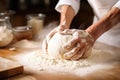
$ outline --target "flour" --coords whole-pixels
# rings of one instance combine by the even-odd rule
[[[20,41],[19,41],[12,45],[11,46],[15,48],[27,49],[28,48],[39,48],[40,46],[38,42],[32,41],[30,41],[25,39]]]
[[[13,39],[13,37],[12,30],[8,29],[6,26],[2,26],[2,28],[0,25],[0,47],[7,46]]]
[[[30,25],[32,28],[33,38],[34,38],[38,37],[38,33],[42,30],[44,26],[42,25],[44,25],[44,21],[43,18],[46,17],[42,14],[35,14],[31,15],[28,15],[28,18],[27,25]]]
[[[28,53],[30,54],[25,55],[20,58],[23,63],[24,61],[24,64],[37,70],[53,70],[57,71],[72,72],[79,72],[84,69],[87,69],[88,71],[88,72],[92,70],[88,69],[96,65],[102,65],[107,63],[107,64],[112,60],[115,58],[112,53],[106,51],[96,50],[92,50],[92,55],[85,59],[81,59],[78,61],[63,60],[61,59],[54,59],[50,57],[46,54],[42,54],[41,51],[42,50],[37,50],[39,51],[35,51]],[[100,68],[95,68],[98,69]]]

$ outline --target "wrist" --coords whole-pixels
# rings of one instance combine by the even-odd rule
[[[74,18],[75,14],[75,13],[73,9],[70,5],[65,5],[61,7],[61,12],[60,19],[60,23],[61,27],[65,29],[69,29],[71,23],[73,18]]]
[[[60,25],[58,27],[63,30],[68,29],[69,29],[69,25],[68,25],[66,20],[65,20],[61,22],[60,21]]]
[[[94,32],[89,28],[85,30],[94,41],[96,41],[97,38]]]

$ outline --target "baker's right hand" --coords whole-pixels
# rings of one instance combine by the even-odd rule
[[[71,29],[66,30],[68,29],[64,30],[62,34],[69,34],[73,36],[71,40],[70,40],[65,44],[63,48],[71,51],[66,52],[63,56],[64,59],[75,60],[79,60],[79,59],[84,57],[88,57],[92,49],[94,43],[94,39],[93,38],[87,31],[83,30]]]
[[[47,53],[48,43],[49,41],[54,35],[55,34],[58,32],[62,33],[60,32],[64,31],[64,27],[66,26],[62,25],[59,25],[59,26],[50,31],[43,41],[42,45],[42,49],[43,53]]]

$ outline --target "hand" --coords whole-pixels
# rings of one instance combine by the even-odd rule
[[[55,33],[60,32],[62,32],[63,31],[65,26],[63,25],[59,25],[59,26],[53,29],[46,37],[43,41],[42,48],[43,53],[47,53],[48,44],[49,40],[53,37]]]
[[[68,49],[72,48],[70,51],[64,54],[64,59],[78,60],[79,59],[83,57],[87,57],[89,54],[91,52],[94,41],[91,35],[87,32],[83,30],[73,30],[75,29],[71,30],[70,29],[68,30],[63,31],[63,34],[73,34],[73,38],[67,43],[63,46],[65,47],[63,48]]]

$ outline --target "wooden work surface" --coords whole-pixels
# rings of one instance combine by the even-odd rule
[[[5,78],[6,78],[19,74],[23,73],[23,66],[11,60],[4,58],[0,57],[0,79]]]
[[[33,51],[38,50],[37,48],[29,49],[20,49],[16,48],[15,50],[11,50],[10,48],[2,48],[4,49],[0,49],[0,56],[7,59],[14,61],[24,65],[24,69],[24,70],[23,74],[18,75],[11,77],[5,80],[120,80],[119,73],[120,75],[120,65],[118,64],[116,64],[113,68],[109,69],[106,69],[105,71],[105,69],[97,71],[95,71],[92,73],[85,76],[80,77],[80,76],[72,74],[54,71],[38,71],[29,67],[30,66],[25,65],[22,63],[21,63],[21,59],[17,59],[20,57],[26,55],[24,54],[29,54],[29,52]],[[96,47],[97,49],[100,45],[104,47],[101,48],[108,49],[109,49],[119,52],[120,49],[115,48],[111,47],[104,46],[101,44],[96,44],[95,48]]]

